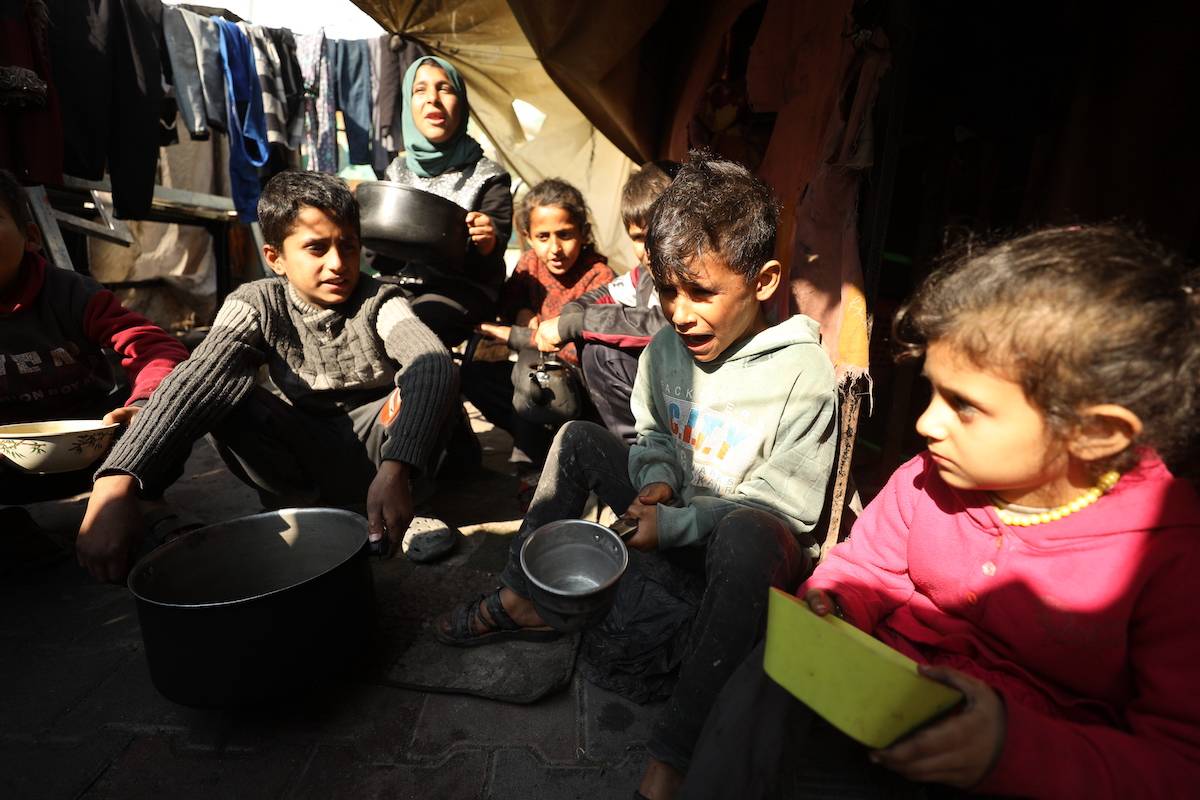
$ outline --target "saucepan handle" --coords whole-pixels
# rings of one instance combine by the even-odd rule
[[[638,520],[621,517],[609,527],[621,540],[626,540],[636,532],[638,528]]]

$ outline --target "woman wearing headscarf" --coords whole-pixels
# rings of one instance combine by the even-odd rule
[[[471,242],[461,273],[451,273],[433,265],[407,263],[399,270],[402,275],[422,280],[414,286],[413,310],[450,348],[466,339],[480,321],[494,319],[496,301],[506,273],[503,254],[512,229],[511,177],[501,166],[483,156],[481,147],[466,131],[469,108],[466,85],[455,67],[445,60],[428,55],[413,62],[405,73],[402,88],[402,125],[405,153],[387,166],[386,179],[442,196],[469,210],[466,219]],[[389,271],[384,259],[378,257],[375,265],[383,271]]]

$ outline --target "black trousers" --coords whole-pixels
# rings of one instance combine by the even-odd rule
[[[912,783],[868,760],[868,748],[835,729],[768,676],[763,669],[764,644],[757,645],[727,680],[703,727],[680,796],[685,800],[755,800],[768,797],[805,798],[835,797],[844,800],[879,798],[906,800],[966,797],[966,793],[951,787]]]
[[[583,346],[580,355],[580,366],[589,397],[606,427],[618,436],[627,444],[631,444],[636,440],[635,422],[630,403],[632,390],[638,367],[638,356],[620,348],[589,342]]]
[[[654,557],[668,559],[674,568],[703,571],[705,589],[690,634],[678,681],[651,733],[647,748],[654,757],[685,772],[692,759],[692,751],[710,709],[725,682],[763,635],[769,587],[794,588],[808,571],[808,559],[788,527],[777,517],[762,510],[743,508],[727,515],[702,545],[657,552]],[[619,514],[632,503],[637,493],[628,476],[628,448],[616,435],[595,423],[575,421],[565,424],[556,436],[529,511],[511,545],[509,560],[499,579],[521,597],[529,597],[528,581],[520,566],[520,548],[531,531],[551,521],[580,517],[591,491]]]
[[[365,503],[367,491],[376,474],[382,446],[386,440],[386,428],[377,421],[388,396],[363,405],[344,414],[319,416],[298,409],[262,387],[257,387],[211,432],[211,438],[225,463],[239,479],[256,490],[265,508],[278,508],[321,504],[356,507]]]

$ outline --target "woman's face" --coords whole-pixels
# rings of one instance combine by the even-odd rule
[[[435,144],[446,142],[457,132],[461,119],[461,110],[458,96],[446,72],[435,63],[427,61],[419,66],[414,77],[411,101],[411,110],[416,128],[426,139]]]

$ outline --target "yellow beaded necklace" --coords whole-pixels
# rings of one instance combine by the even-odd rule
[[[1084,494],[1068,503],[1040,512],[1025,513],[1010,510],[1009,505],[996,498],[996,514],[1005,525],[1024,527],[1058,520],[1093,504],[1104,494],[1108,492],[1120,479],[1120,473],[1115,470],[1111,470],[1100,477],[1096,485]]]

